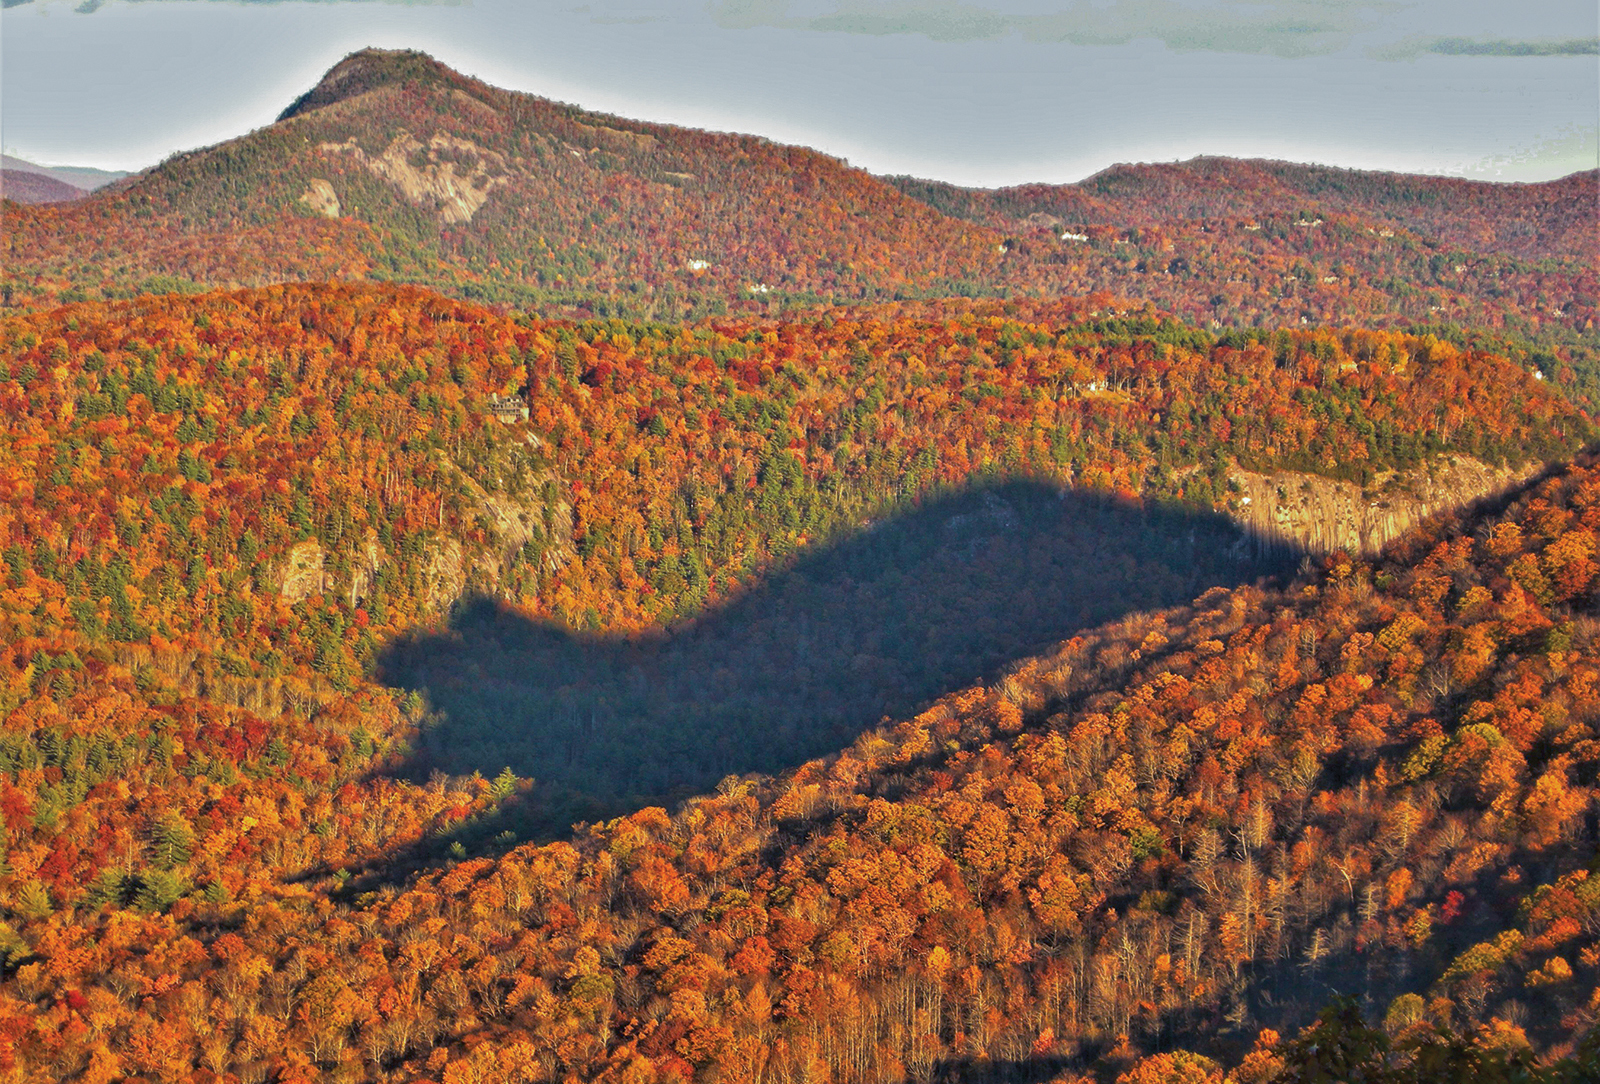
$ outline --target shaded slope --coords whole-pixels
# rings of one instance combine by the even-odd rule
[[[571,1071],[621,1077],[679,1064],[731,1072],[755,1059],[769,1071],[818,1058],[842,1079],[930,1078],[943,1064],[971,1080],[1093,1066],[1112,1072],[1153,1047],[1191,1047],[1237,1065],[1263,1026],[1292,1032],[1334,994],[1352,994],[1393,1036],[1432,1023],[1491,1045],[1567,1054],[1592,1027],[1600,896],[1591,883],[1600,746],[1594,741],[1600,478],[1586,459],[1471,517],[1441,517],[1372,565],[1338,560],[1288,590],[1214,590],[1185,608],[1128,618],[1019,665],[1006,680],[947,697],[932,709],[777,780],[733,780],[669,818],[656,809],[583,833],[571,847],[523,848],[495,862],[470,862],[382,900],[386,939],[477,902],[477,922],[534,923],[550,940],[485,950],[522,983],[522,1001],[506,979],[509,1012],[451,1053],[481,1073],[506,1072],[528,1041]],[[1277,1036],[1261,1036],[1257,1067],[1270,1068]],[[361,970],[357,981],[385,983],[382,968]]]
[[[1121,612],[1110,588],[1155,604],[1236,575],[1218,514],[1238,515],[1232,465],[1338,476],[1359,487],[1460,453],[1524,466],[1564,454],[1593,429],[1562,397],[1501,360],[1398,334],[1311,331],[1217,339],[1169,321],[1097,321],[1072,306],[952,303],[830,310],[805,321],[717,321],[685,326],[518,318],[415,288],[328,284],[75,305],[0,321],[0,709],[0,794],[12,866],[0,889],[69,907],[166,906],[199,893],[272,893],[312,870],[381,868],[504,801],[526,778],[399,779],[405,743],[447,767],[497,772],[508,763],[564,786],[551,803],[597,783],[594,801],[564,807],[581,816],[743,767],[793,762],[779,731],[742,746],[750,716],[790,724],[803,740],[836,741],[1083,623]],[[457,631],[481,644],[491,709],[544,708],[550,750],[519,739],[429,744],[423,698],[398,696],[367,677],[384,644],[410,634],[450,655],[455,632],[433,624],[464,591],[506,598],[519,612]],[[624,749],[645,721],[706,736],[681,763],[609,778],[571,725],[580,706]],[[955,492],[1013,479],[1025,497],[996,516],[943,503]],[[783,666],[827,711],[814,719],[750,668]],[[150,863],[144,842],[171,813],[196,846]],[[1095,512],[1097,493],[1147,502],[1151,521],[1201,526],[1142,537],[1145,512]],[[416,669],[444,708],[469,687],[424,656]],[[530,662],[574,669],[576,680],[525,682],[511,670]],[[664,690],[659,702],[632,685],[635,664]],[[572,753],[564,781],[541,764]],[[743,660],[719,678],[714,656]],[[752,591],[772,608],[740,608]]]
[[[160,1027],[163,1041],[117,1042],[121,1075],[342,1073],[359,1078],[670,1080],[803,1073],[850,1081],[1113,1076],[1153,1050],[1197,1049],[1270,1082],[1297,1053],[1280,1042],[1336,993],[1352,994],[1391,1036],[1440,1026],[1470,1044],[1570,1055],[1595,1024],[1600,896],[1592,882],[1596,770],[1600,477],[1586,460],[1554,471],[1497,509],[1433,522],[1376,563],[1334,561],[1284,590],[1214,589],[1185,607],[1128,617],[1021,663],[1001,681],[949,695],[927,711],[776,779],[731,780],[673,814],[650,808],[559,843],[466,862],[350,900],[311,884],[272,900],[203,900],[173,917],[101,916],[96,945],[54,937],[39,918],[21,925],[41,965],[6,992],[0,1012],[27,1021],[90,997],[118,1040]],[[89,1057],[89,1029],[33,1027],[13,1047],[21,1070],[44,1076]],[[197,1027],[181,1007],[204,997],[220,1007]],[[184,979],[161,983],[183,951]],[[1170,1053],[1146,1067],[1171,1072]]]
[[[493,776],[505,768],[539,781],[529,825],[542,833],[708,789],[724,776],[780,770],[847,745],[882,718],[899,718],[1046,645],[1118,616],[1186,601],[1210,586],[1230,585],[1296,566],[1299,554],[1276,546],[1264,560],[1240,528],[1223,515],[1128,502],[1026,482],[983,486],[936,500],[804,553],[728,601],[671,628],[626,636],[581,633],[484,600],[453,615],[447,629],[399,638],[381,651],[376,672],[384,682],[424,693],[438,714],[425,725],[404,774],[425,780],[432,771]],[[486,837],[501,825],[478,827]]]

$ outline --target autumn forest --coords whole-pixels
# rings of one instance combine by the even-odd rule
[[[1600,397],[1595,174],[1514,186],[1222,159],[1115,168],[1075,185],[986,190],[871,175],[807,149],[603,116],[474,82],[415,52],[350,56],[268,128],[169,161],[73,203],[0,208],[0,1080],[692,1084],[1219,1084],[1587,1080],[1600,1066]]]

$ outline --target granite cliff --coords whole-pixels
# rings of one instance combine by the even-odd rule
[[[1449,455],[1407,472],[1385,472],[1368,485],[1291,472],[1263,474],[1236,469],[1228,475],[1236,493],[1229,510],[1264,549],[1276,544],[1291,545],[1319,554],[1341,551],[1369,556],[1431,515],[1458,509],[1498,495],[1538,473],[1538,463],[1517,468],[1495,467],[1465,456]]]

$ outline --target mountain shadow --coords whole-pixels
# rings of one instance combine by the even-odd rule
[[[612,816],[708,790],[728,775],[777,772],[840,748],[882,720],[908,717],[939,696],[993,676],[1008,664],[1091,627],[1127,614],[1189,602],[1210,587],[1237,584],[1294,568],[1303,555],[1248,537],[1234,521],[1216,513],[1138,503],[1027,480],[969,488],[801,553],[741,595],[672,627],[629,636],[582,633],[483,598],[462,602],[443,629],[424,630],[389,644],[378,661],[378,677],[389,685],[423,693],[433,709],[401,772],[407,777],[510,770],[538,781],[533,796],[479,832],[510,828],[519,839],[551,837],[578,820]]]

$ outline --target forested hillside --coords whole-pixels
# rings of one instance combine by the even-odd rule
[[[1200,157],[1186,162],[1113,166],[1078,183],[1066,185],[1033,184],[994,190],[970,189],[904,177],[888,178],[892,184],[953,215],[1006,228],[1040,214],[1076,224],[1152,226],[1165,223],[1292,217],[1314,208],[1363,219],[1371,224],[1409,232],[1451,248],[1530,258],[1592,256],[1593,205],[1600,196],[1600,174],[1591,171],[1544,183],[1481,183],[1463,179],[1354,170],[1271,161]]]
[[[1073,630],[1139,608],[1164,606],[1294,561],[1295,537],[1253,538],[1227,518],[1240,509],[1230,470],[1305,471],[1371,483],[1372,500],[1446,453],[1528,468],[1568,454],[1592,435],[1590,422],[1516,368],[1430,340],[1380,334],[1297,332],[1225,341],[1160,320],[1100,323],[1072,305],[833,312],[812,322],[683,326],[528,321],[412,290],[301,287],[75,307],[7,322],[6,613],[16,670],[10,702],[24,733],[114,673],[292,724],[328,696],[381,717],[353,742],[365,752],[399,724],[362,680],[368,670],[428,698],[406,700],[414,722],[431,702],[445,712],[418,735],[403,775],[514,771],[545,783],[535,827],[713,782],[729,770],[769,770],[835,747],[887,713],[901,713]],[[485,610],[466,608],[442,643],[411,630],[473,595],[510,601],[515,636],[479,636]],[[621,762],[615,741],[677,750],[647,770]],[[61,867],[63,882],[92,883],[107,861]],[[543,685],[495,677],[502,668],[551,675]],[[518,404],[507,424],[493,415],[496,400]],[[88,783],[51,795],[79,802]]]
[[[58,178],[49,175],[41,171],[14,169],[8,166],[0,170],[0,196],[20,204],[44,204],[70,201],[84,197],[85,192]]]
[[[1224,325],[1334,323],[1413,327],[1510,354],[1556,378],[1587,403],[1600,402],[1600,356],[1597,352],[1596,207],[1600,205],[1600,173],[1581,173],[1543,184],[1495,184],[1267,162],[1201,158],[1183,163],[1114,167],[1077,184],[978,190],[901,177],[888,182],[944,212],[1001,231],[1011,246],[1061,266],[1057,273],[1076,290],[1108,289],[1154,301],[1168,311]]]
[[[759,139],[632,122],[485,86],[418,54],[365,51],[345,60],[273,125],[228,143],[171,159],[120,190],[73,209],[6,211],[14,285],[28,296],[67,287],[94,293],[143,288],[147,275],[185,282],[228,284],[359,276],[429,283],[462,295],[523,304],[587,302],[666,318],[742,296],[850,299],[992,292],[1003,256],[991,232],[947,217],[828,156]]]
[[[1418,339],[1308,334],[1227,346],[1172,326],[1117,332],[1067,314],[998,313],[702,329],[524,322],[418,292],[324,287],[86,306],[8,321],[7,673],[4,1035],[9,1066],[24,1077],[287,1079],[311,1073],[435,1080],[810,1075],[845,1080],[997,1072],[1012,1063],[1114,1073],[1175,1042],[1261,1079],[1296,1050],[1277,1046],[1337,991],[1353,993],[1390,1034],[1419,1038],[1443,1024],[1497,1049],[1568,1053],[1595,1011],[1594,793],[1596,480],[1586,463],[1558,470],[1500,511],[1436,522],[1372,565],[1340,555],[1279,588],[1236,566],[1190,608],[1165,605],[1190,584],[1204,505],[1106,505],[1107,527],[1045,511],[1059,496],[1001,488],[927,499],[986,474],[1049,478],[1053,431],[1175,386],[1199,409],[1242,366],[1259,365],[1232,425],[1278,400],[1339,434],[1362,416],[1330,409],[1393,396],[1392,423],[1429,447],[1461,440],[1464,419],[1403,413],[1410,393],[1473,408],[1474,433],[1580,425],[1554,395],[1513,368]],[[500,691],[612,707],[639,667],[673,716],[704,691],[663,680],[765,598],[780,617],[844,617],[921,593],[871,572],[877,545],[915,556],[906,574],[963,582],[943,598],[994,591],[980,649],[1060,633],[1065,643],[1009,654],[983,685],[953,669],[943,698],[821,736],[834,754],[767,781],[751,762],[675,814],[649,809],[544,846],[468,855],[554,800],[513,770],[406,782],[408,764],[438,727],[474,728],[474,705],[386,690],[364,675],[378,644],[444,605],[437,570],[453,543],[466,579],[513,596],[497,619],[473,610],[439,632]],[[556,687],[484,650],[528,651],[545,615],[581,629],[598,617],[588,650],[616,658],[617,683]],[[1074,564],[1112,600],[1145,583],[1100,629],[1094,603],[1057,628],[1031,626],[1021,566],[1055,591],[1044,556]],[[931,454],[927,491],[879,492],[845,435],[870,424],[897,433],[908,457]],[[1123,398],[1051,396],[1052,426],[1009,406],[1069,364]],[[830,666],[830,626],[788,631],[818,654],[763,662],[802,683]],[[496,498],[542,525],[508,558],[485,509]],[[953,623],[930,620],[915,659],[974,660]],[[1087,468],[1142,430],[1131,419],[1100,444],[1086,421],[1073,441]],[[526,380],[530,422],[492,418],[490,397]],[[617,636],[668,614],[689,619],[665,646]],[[908,412],[917,392],[968,384],[983,393]],[[1440,391],[1462,371],[1505,390],[1474,400]],[[837,543],[814,558],[784,559],[805,527]],[[649,787],[576,773],[566,786],[627,795]],[[835,364],[867,393],[826,408]],[[1131,516],[1153,528],[1144,542],[1103,553]],[[394,863],[432,855],[447,867],[408,883]],[[870,649],[838,672],[896,672]],[[470,822],[453,859],[427,845]],[[725,380],[723,419],[695,398]],[[790,341],[808,364],[763,366]],[[746,690],[763,718],[783,692]],[[380,551],[365,583],[355,575],[365,545]],[[671,758],[631,735],[636,761]]]

